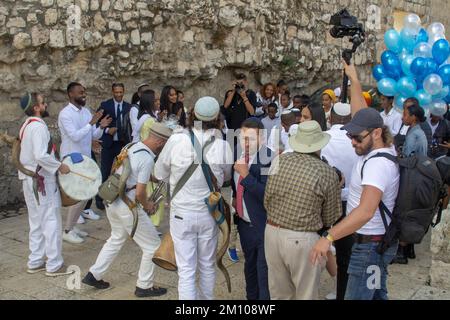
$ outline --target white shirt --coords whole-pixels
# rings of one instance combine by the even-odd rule
[[[273,95],[272,99],[267,99],[263,98],[260,92],[257,92],[256,95],[256,101],[264,105],[267,105],[275,101],[275,97]],[[260,116],[264,114],[263,106],[259,107],[258,106],[255,110],[255,116]]]
[[[279,150],[286,150],[287,146],[283,143],[288,140],[288,134],[280,123],[280,124],[275,126],[271,131],[270,135],[268,139],[267,146],[270,149],[275,153],[279,153]]]
[[[138,108],[139,102],[138,105],[133,105],[130,110],[129,113],[130,122],[132,130],[132,132],[134,132],[136,125],[137,127],[138,119],[137,119],[139,111]]]
[[[123,122],[123,101],[119,102],[118,102],[113,99],[113,100],[115,107],[115,115],[117,120],[115,121],[121,121],[122,124]],[[118,133],[116,132],[113,137],[113,141],[118,141]],[[118,114],[118,107],[120,104],[121,114],[120,118],[119,120],[117,116]],[[108,133],[108,127],[106,130],[106,133]],[[117,129],[117,125],[116,123],[116,127]]]
[[[138,183],[146,185],[149,181],[154,165],[155,154],[144,144],[141,142],[139,142],[134,145],[128,150],[128,156],[130,161],[131,171],[130,175],[126,183],[127,188],[130,188],[134,186]],[[121,166],[116,172],[120,175],[123,169]]]
[[[249,216],[245,201],[243,197],[243,215],[242,219],[247,222],[251,224],[251,220]],[[238,183],[240,175],[235,170],[234,175],[234,180],[236,191],[238,188]],[[257,154],[256,152],[255,154],[251,155],[250,154],[248,167],[249,169],[254,160]],[[245,155],[243,154],[242,153],[241,158]]]
[[[38,165],[43,168],[38,173],[48,181],[56,182],[56,177],[55,175],[61,163],[56,159],[53,150],[50,155],[47,153],[48,149],[48,145],[50,138],[50,134],[47,125],[41,118],[35,117],[29,117],[22,126],[20,130],[19,137],[22,136],[20,156],[19,159],[21,164],[27,169],[35,172]],[[18,176],[20,180],[25,180],[28,176],[19,171]],[[32,119],[38,120],[28,123]]]
[[[281,119],[278,117],[272,119],[271,120],[269,116],[267,116],[262,119],[262,122],[264,126],[264,127],[267,131],[267,136],[270,136],[270,133],[273,127],[274,127],[281,124]]]
[[[342,173],[345,179],[345,186],[341,192],[341,197],[342,201],[347,201],[352,170],[358,159],[358,156],[355,152],[350,139],[346,135],[346,131],[339,129],[343,127],[343,125],[334,125],[327,132],[331,137],[329,143],[321,150],[321,156],[325,157],[330,166],[338,168]]]
[[[92,118],[92,114],[87,108],[83,107],[80,109],[70,103],[60,112],[58,119],[58,124],[61,134],[61,143],[60,152],[62,157],[75,152],[80,153],[90,158],[91,156],[91,145],[93,139],[100,139],[104,130],[89,123]]]
[[[431,122],[431,120],[429,117],[427,120],[431,128],[432,132],[432,136],[434,136],[436,130],[439,125],[440,122],[437,122],[434,126]]]
[[[133,141],[131,142],[136,142],[140,141],[140,131],[145,121],[150,118],[150,115],[146,113],[145,112],[138,120],[133,130],[132,137],[133,135]]]
[[[383,119],[384,125],[386,125],[390,130],[392,135],[394,136],[398,134],[401,126],[402,124],[402,115],[393,108],[392,108],[387,115],[385,111],[381,111],[380,114]]]
[[[291,110],[293,108],[293,104],[292,100],[290,104],[289,104],[287,108],[284,108],[281,104],[281,102],[277,102],[278,107],[278,111],[276,115],[276,117],[281,117],[281,116],[283,112],[283,111],[287,110]]]
[[[385,158],[375,158],[368,161],[364,168],[363,181],[361,181],[361,169],[364,161],[377,153],[385,152],[396,156],[394,147],[389,148],[383,148],[374,150],[365,156],[360,156],[353,170],[350,183],[347,205],[347,214],[351,214],[352,210],[359,206],[361,195],[363,190],[363,186],[368,185],[375,187],[383,192],[382,200],[391,213],[394,207],[396,198],[398,193],[400,173],[397,164]],[[385,234],[385,228],[378,208],[373,218],[360,229],[356,232],[365,235],[380,235]],[[386,215],[387,223],[390,224],[390,218]]]
[[[185,172],[194,160],[195,151],[192,145],[190,135],[186,129],[181,132],[173,133],[160,154],[155,165],[154,176],[159,180],[169,181],[170,187],[170,194],[172,195],[176,185]],[[216,140],[209,146],[205,156],[217,181],[218,187],[222,186],[223,182],[231,179],[231,169],[234,162],[232,152],[228,143],[222,139],[220,131],[211,129],[203,132],[194,128],[193,130],[196,137],[202,146],[215,134]],[[181,213],[190,214],[194,212],[204,212],[208,210],[204,200],[209,196],[210,190],[207,183],[200,165],[179,192],[171,200],[171,208]]]

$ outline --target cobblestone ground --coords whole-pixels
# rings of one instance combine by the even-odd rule
[[[67,284],[67,277],[49,278],[42,273],[32,275],[26,274],[26,264],[28,253],[28,218],[25,207],[15,211],[11,210],[0,214],[0,299],[135,299],[134,291],[141,254],[140,249],[132,241],[128,241],[113,264],[111,269],[104,279],[112,283],[109,289],[101,291],[82,285],[80,289],[70,290]],[[429,246],[430,240],[429,234],[423,243],[417,246],[417,259],[413,260],[407,265],[391,265],[388,286],[391,299],[450,299],[450,292],[427,286],[429,269],[431,263]],[[90,234],[85,243],[78,245],[63,243],[63,254],[66,265],[75,265],[80,267],[82,277],[95,260],[110,231],[108,220],[103,212],[99,221],[88,221],[81,228]],[[243,253],[239,250],[240,262],[234,264],[225,256],[224,261],[230,273],[232,280],[232,292],[228,294],[223,275],[218,271],[216,287],[216,299],[245,299],[245,285],[243,269]],[[168,294],[157,299],[177,299],[177,277],[175,273],[156,268],[155,280],[157,285],[168,288]],[[321,300],[332,290],[333,284],[328,274],[324,270],[321,281],[320,294]],[[167,231],[167,219],[160,229],[161,233]],[[62,209],[63,221],[66,215],[66,209]]]

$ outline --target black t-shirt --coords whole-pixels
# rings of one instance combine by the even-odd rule
[[[250,117],[250,115],[247,110],[244,103],[242,98],[239,94],[235,92],[231,103],[229,107],[222,110],[224,111],[227,124],[227,128],[236,130],[240,128],[242,124],[246,119]],[[254,110],[256,109],[257,101],[255,92],[249,89],[246,92],[247,97]],[[226,94],[225,99],[226,101]]]
[[[450,142],[450,122],[445,119],[440,120],[438,125],[433,136],[433,142],[429,149],[429,156],[435,159],[442,156],[450,154],[450,152],[447,148],[438,146],[444,142]]]

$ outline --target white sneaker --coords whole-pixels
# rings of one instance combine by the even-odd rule
[[[77,224],[84,224],[86,222],[82,215],[80,215],[78,219]]]
[[[83,238],[88,236],[89,234],[87,232],[83,231],[78,228],[74,226],[73,229],[74,232],[79,236]]]
[[[88,210],[84,210],[81,214],[81,216],[87,219],[94,220],[99,220],[100,218],[101,217],[97,214],[91,209],[86,209]]]
[[[325,298],[327,300],[336,300],[336,294],[332,292],[333,293],[329,293]]]
[[[72,230],[67,233],[64,230],[63,235],[63,240],[74,244],[80,244],[84,242],[84,239],[79,236],[74,230]]]

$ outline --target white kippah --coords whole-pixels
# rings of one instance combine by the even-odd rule
[[[292,108],[291,111],[294,112],[300,112],[300,109],[296,108]]]
[[[338,102],[339,103],[334,104],[333,109],[336,114],[340,116],[349,116],[351,113],[351,108],[350,104]]]
[[[293,111],[291,110],[287,109],[289,110],[284,110],[282,113],[282,115],[286,115],[291,113]]]

